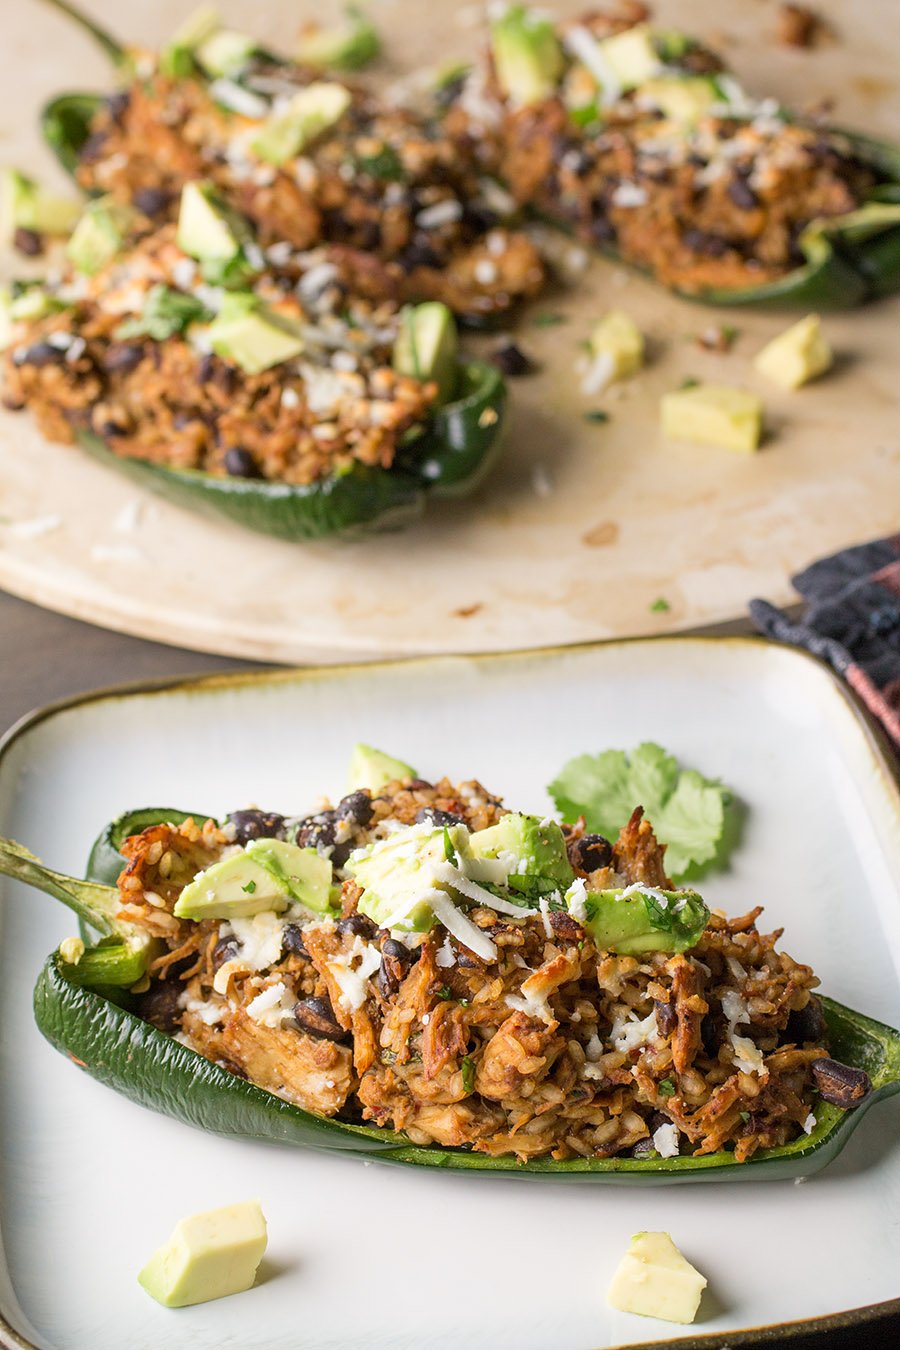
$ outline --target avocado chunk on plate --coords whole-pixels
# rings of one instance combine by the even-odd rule
[[[299,331],[249,294],[236,294],[227,296],[220,312],[208,330],[209,341],[216,354],[233,362],[249,374],[256,374],[294,358],[304,352],[305,344]]]
[[[523,106],[543,100],[553,95],[563,69],[563,54],[551,19],[522,5],[516,5],[509,8],[491,27],[491,45],[495,70],[502,91],[513,103]]]
[[[249,917],[264,912],[282,912],[295,901],[316,912],[326,912],[330,909],[332,864],[313,849],[271,839],[252,840],[244,850],[214,864],[196,876],[182,892],[174,908],[175,917],[195,920]]]
[[[424,381],[435,381],[438,386],[440,403],[448,402],[455,394],[458,371],[458,336],[454,317],[448,307],[439,302],[426,302],[418,305],[406,307],[401,313],[399,329],[394,348],[393,362],[395,370],[404,375]]]
[[[565,891],[574,880],[575,874],[567,856],[565,840],[560,827],[555,821],[518,813],[508,813],[495,825],[471,834],[468,841],[468,848],[472,858],[486,861],[495,860],[507,871],[507,877],[493,876],[483,870],[478,874],[483,880],[496,881],[526,895],[539,895]]]
[[[381,42],[377,29],[368,16],[355,7],[349,7],[344,22],[329,28],[312,27],[302,33],[295,49],[295,58],[298,63],[316,68],[328,68],[342,70],[354,70],[362,68],[377,57],[381,49]]]
[[[291,98],[285,109],[269,118],[251,144],[253,149],[261,158],[275,165],[281,165],[297,155],[319,136],[338,122],[350,106],[351,95],[348,89],[339,83],[318,81],[302,89]]]
[[[357,743],[352,751],[348,779],[348,788],[350,792],[365,790],[375,793],[388,783],[397,780],[413,779],[417,776],[415,770],[408,764],[364,743]]]

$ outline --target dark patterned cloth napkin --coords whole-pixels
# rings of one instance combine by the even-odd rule
[[[807,603],[802,617],[795,622],[765,600],[750,601],[750,614],[758,629],[773,639],[803,647],[829,663],[843,677],[879,721],[900,752],[900,534],[844,550],[820,560],[793,578],[793,585]]]

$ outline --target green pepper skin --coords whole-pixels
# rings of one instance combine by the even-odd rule
[[[702,1157],[537,1160],[521,1163],[512,1158],[493,1158],[466,1150],[427,1148],[411,1145],[402,1134],[374,1127],[350,1125],[306,1112],[233,1075],[141,1020],[129,1009],[130,997],[122,992],[85,988],[57,953],[48,959],[36,986],[34,1004],[38,1027],[50,1042],[90,1074],[135,1101],[202,1129],[227,1136],[261,1139],[370,1158],[401,1165],[562,1181],[589,1181],[613,1184],[669,1184],[706,1181],[779,1179],[810,1174],[829,1163],[841,1149],[869,1105],[900,1090],[900,1033],[828,999],[822,999],[832,1052],[841,1061],[867,1070],[874,1090],[862,1106],[846,1112],[820,1100],[814,1130],[783,1147],[760,1152],[745,1163],[736,1163],[728,1151]],[[147,808],[121,816],[105,828],[91,852],[90,882],[113,885],[124,861],[118,850],[125,837],[155,823],[185,820],[187,813],[168,808]]]
[[[79,444],[94,458],[180,506],[227,519],[252,530],[290,541],[398,527],[419,516],[428,498],[461,494],[472,490],[488,470],[499,447],[506,406],[506,391],[501,374],[487,363],[471,362],[460,365],[458,397],[437,409],[423,434],[403,447],[392,469],[382,469],[359,465],[304,486],[261,480],[217,476],[195,470],[181,470],[117,455],[92,433],[78,433]]]
[[[697,1158],[532,1160],[526,1163],[459,1150],[424,1148],[408,1144],[401,1134],[372,1127],[349,1125],[301,1110],[215,1065],[95,991],[78,986],[64,975],[58,955],[48,959],[37,984],[33,1001],[37,1025],[47,1040],[92,1076],[136,1102],[206,1131],[227,1136],[283,1143],[408,1166],[544,1180],[620,1184],[670,1184],[705,1181],[782,1179],[814,1173],[836,1156],[870,1104],[900,1090],[900,1035],[883,1025],[823,998],[834,1053],[868,1070],[873,1082],[873,1093],[862,1106],[847,1112],[820,1102],[814,1132],[782,1148],[768,1150],[739,1165],[728,1152]]]

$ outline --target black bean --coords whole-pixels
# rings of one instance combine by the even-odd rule
[[[258,478],[261,476],[254,457],[249,451],[241,447],[231,447],[226,451],[223,462],[227,473],[231,476],[252,479]]]
[[[129,106],[130,98],[130,94],[128,90],[120,90],[109,96],[106,101],[106,108],[110,117],[115,123],[119,124],[123,115]]]
[[[498,222],[499,218],[496,212],[484,205],[471,203],[464,206],[462,221],[465,227],[481,235],[492,229]]]
[[[825,1057],[812,1061],[811,1066],[813,1078],[820,1094],[825,1100],[845,1109],[857,1106],[869,1096],[872,1090],[871,1080],[864,1070],[843,1064],[838,1061]]]
[[[142,345],[129,343],[113,343],[107,348],[102,357],[102,367],[109,373],[128,373],[136,368],[143,358],[144,352]]]
[[[368,791],[360,790],[349,794],[341,799],[336,809],[336,816],[340,819],[348,819],[363,827],[370,823],[373,812],[371,797]]]
[[[363,914],[359,913],[354,913],[339,920],[336,925],[336,930],[341,936],[348,933],[371,939],[376,934],[377,928],[373,921]]]
[[[113,439],[127,434],[130,428],[125,423],[109,418],[104,421],[96,428],[101,436],[108,439]]]
[[[567,843],[567,851],[569,860],[574,869],[589,873],[610,865],[613,858],[613,846],[604,836],[594,833],[587,833]]]
[[[684,231],[682,238],[686,247],[696,253],[712,257],[721,257],[729,250],[729,242],[720,236],[702,231],[694,228],[690,228]]]
[[[343,1041],[347,1034],[336,1020],[329,1000],[322,997],[310,997],[296,1003],[293,1010],[294,1017],[300,1029],[317,1038],[338,1042]]]
[[[521,377],[534,373],[537,368],[534,362],[514,342],[508,342],[494,350],[490,358],[491,362],[500,369],[503,374],[509,377]]]
[[[804,1044],[811,1042],[823,1044],[826,1034],[826,1025],[821,1001],[813,995],[803,1010],[791,1011],[783,1038],[788,1043]]]
[[[634,1146],[632,1150],[632,1156],[636,1158],[646,1157],[655,1152],[652,1137],[647,1137],[638,1141]]]
[[[46,341],[39,341],[26,349],[15,358],[15,364],[42,367],[63,362],[65,358],[65,350]]]
[[[160,216],[166,212],[172,200],[172,195],[168,190],[158,187],[144,187],[136,190],[133,195],[133,201],[138,210],[148,217],[153,218]]]
[[[228,936],[219,939],[213,950],[212,957],[213,969],[218,970],[225,962],[235,958],[240,950],[240,944],[237,939],[232,936]]]
[[[308,953],[303,940],[302,929],[298,924],[288,924],[283,931],[282,940],[282,954],[290,954],[308,957]]]
[[[91,133],[82,145],[79,152],[79,159],[85,163],[91,163],[102,157],[104,152],[108,133],[101,131]]]
[[[419,267],[439,268],[443,265],[440,255],[428,244],[413,241],[403,252],[399,260],[405,272],[409,272]]]
[[[416,812],[415,823],[431,822],[434,826],[452,826],[464,824],[463,818],[455,814],[430,807],[422,807]]]
[[[414,777],[407,785],[409,791],[419,791],[432,789],[433,784],[423,779]]]
[[[43,253],[44,245],[43,236],[35,230],[22,227],[18,227],[15,231],[13,240],[14,246],[18,251],[26,256],[33,257],[39,256]]]
[[[596,243],[601,245],[609,243],[615,239],[616,235],[615,227],[605,214],[605,207],[602,201],[598,199],[592,205],[590,232],[591,239]]]
[[[166,1033],[171,1034],[177,1030],[180,1024],[181,1015],[180,1000],[185,988],[178,979],[154,980],[149,989],[139,997],[137,1009],[139,1017]]]
[[[300,823],[296,837],[296,843],[302,847],[327,848],[332,847],[335,842],[335,819],[334,812],[325,812],[320,815],[308,818]]]
[[[235,842],[243,845],[255,839],[264,838],[283,838],[285,821],[282,815],[257,809],[247,809],[231,812],[227,818],[227,823],[233,826],[235,831]]]
[[[677,1015],[674,1006],[668,1001],[654,999],[654,1006],[656,1013],[657,1025],[661,1035],[665,1037],[671,1035],[677,1025]]]
[[[566,940],[579,941],[584,938],[584,930],[581,924],[566,911],[562,910],[551,910],[549,914],[549,921],[554,934]]]
[[[379,988],[384,997],[389,997],[396,992],[413,962],[413,954],[401,943],[388,937],[381,946],[382,962],[378,975]]]
[[[730,180],[728,186],[728,194],[732,202],[742,210],[754,210],[758,205],[758,198],[743,176],[735,174]]]
[[[705,1054],[710,1058],[716,1058],[719,1042],[719,1026],[715,1015],[708,1013],[702,1019],[700,1028],[701,1040]]]

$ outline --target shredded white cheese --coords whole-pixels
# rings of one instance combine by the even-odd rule
[[[448,936],[437,952],[435,958],[436,964],[439,968],[446,969],[451,967],[456,964],[456,958],[454,953]]]
[[[246,1011],[248,1016],[259,1024],[273,1028],[279,1027],[286,1018],[292,1016],[294,997],[283,982],[279,981],[262,990],[247,1006]]]
[[[653,1147],[662,1158],[670,1158],[679,1155],[679,1137],[677,1127],[670,1122],[659,1126],[652,1136]]]
[[[480,929],[475,926],[453,903],[449,896],[440,891],[435,891],[428,902],[435,916],[454,937],[481,959],[490,962],[495,962],[498,956],[497,949],[492,940]]]
[[[585,882],[583,878],[576,878],[565,894],[565,901],[570,914],[581,924],[586,924],[588,920],[586,901],[587,891]]]

